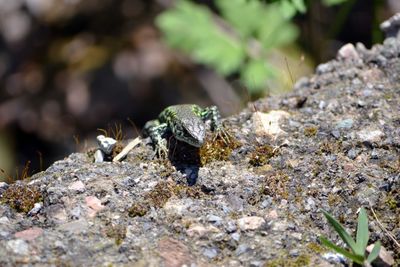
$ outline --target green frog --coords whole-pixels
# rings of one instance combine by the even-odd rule
[[[217,132],[217,134],[222,134],[226,135],[222,127],[221,118],[218,108],[214,106],[203,108],[194,104],[183,104],[181,105],[175,105],[167,107],[159,114],[158,119],[149,121],[144,125],[144,135],[150,137],[155,148],[156,154],[160,157],[167,156],[168,154],[167,141],[166,136],[171,133],[177,140],[182,141],[190,145],[198,148],[202,146],[205,140],[206,132],[206,121],[211,121],[211,130]]]

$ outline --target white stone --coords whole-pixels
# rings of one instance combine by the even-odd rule
[[[359,60],[360,58],[360,57],[353,44],[349,43],[340,48],[337,55],[339,59],[352,60]]]
[[[381,130],[377,129],[371,129],[367,128],[367,129],[362,130],[359,132],[358,133],[358,137],[364,142],[371,142],[369,143],[379,142],[384,135],[384,134]]]
[[[99,163],[104,162],[104,155],[103,151],[102,151],[99,149],[98,148],[94,154],[94,161],[95,163]]]
[[[21,239],[15,239],[7,242],[7,247],[15,253],[15,254],[26,255],[29,253],[29,246],[27,242]]]
[[[283,130],[281,129],[279,124],[282,119],[287,118],[291,115],[288,112],[280,110],[274,110],[267,113],[257,112],[253,113],[252,118],[253,129],[256,134],[257,135],[261,136],[265,135],[269,135],[273,137],[277,136],[279,134],[283,133]]]
[[[106,154],[106,155],[110,155],[117,142],[115,139],[108,137],[103,136],[105,135],[101,135],[97,136],[97,139],[100,150]]]
[[[237,220],[238,226],[242,231],[251,230],[255,230],[259,228],[264,224],[265,224],[265,220],[261,217],[255,216],[251,216],[249,217],[244,217]]]

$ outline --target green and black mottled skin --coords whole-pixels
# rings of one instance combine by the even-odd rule
[[[155,146],[156,154],[160,157],[168,155],[167,140],[165,137],[169,134],[172,134],[177,140],[182,141],[194,147],[201,147],[205,140],[206,130],[206,121],[211,121],[211,131],[223,132],[219,111],[215,105],[204,109],[194,104],[185,104],[183,105],[175,105],[167,107],[159,114],[158,119],[147,122],[144,127],[144,135],[150,137],[154,146]]]

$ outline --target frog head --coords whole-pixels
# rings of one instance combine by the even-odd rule
[[[180,119],[176,120],[174,124],[171,129],[176,139],[187,143],[195,147],[201,147],[203,144],[205,139],[206,127],[205,123],[197,116],[191,116],[189,117],[181,117]]]

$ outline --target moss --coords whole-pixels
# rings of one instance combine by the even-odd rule
[[[313,252],[316,253],[320,254],[326,252],[327,250],[323,247],[316,243],[312,242],[307,244],[307,248]]]
[[[277,153],[277,150],[272,147],[273,146],[267,145],[261,145],[263,146],[258,146],[254,152],[250,154],[250,158],[249,163],[253,166],[257,167],[258,166],[262,166],[266,164],[270,158],[274,157]]]
[[[205,194],[200,187],[196,186],[191,187],[184,185],[178,185],[172,182],[162,181],[157,184],[150,192],[146,193],[143,200],[135,202],[128,210],[129,216],[133,217],[140,216],[144,216],[148,211],[151,207],[158,208],[162,208],[173,195],[179,198],[189,197],[196,198],[202,198]]]
[[[388,205],[389,208],[393,210],[395,210],[397,208],[398,204],[395,198],[390,194],[386,197],[385,201],[386,205]]]
[[[321,153],[330,154],[337,154],[343,151],[342,146],[342,142],[340,141],[325,141],[320,144],[320,151]]]
[[[201,165],[203,166],[213,161],[224,161],[228,160],[233,150],[241,146],[241,143],[235,139],[231,133],[227,132],[224,135],[220,134],[215,134],[212,136],[208,137],[203,145],[199,150],[200,160]]]
[[[314,137],[318,132],[318,127],[316,126],[307,126],[309,127],[305,127],[304,130],[304,135],[307,137]]]
[[[30,185],[25,184],[27,183],[16,183],[10,185],[8,189],[3,193],[1,198],[0,203],[8,204],[12,208],[19,212],[27,213],[33,208],[35,203],[42,201],[42,195],[36,186]]]
[[[272,196],[275,199],[282,199],[282,198],[287,200],[289,195],[287,184],[289,180],[289,176],[283,172],[281,171],[277,171],[269,175],[267,175],[262,185],[261,192],[266,195]]]
[[[147,213],[149,209],[148,205],[147,205],[143,203],[137,202],[138,203],[134,203],[128,210],[128,213],[130,217],[137,217],[137,216],[141,217],[147,214]]]
[[[267,267],[279,267],[277,266],[294,267],[307,266],[310,264],[311,260],[310,261],[310,256],[306,255],[302,254],[304,255],[299,255],[298,257],[292,258],[288,256],[282,257],[284,256],[279,257],[276,259],[270,260],[266,262],[264,266]]]
[[[329,193],[328,198],[328,203],[331,207],[335,206],[341,202],[341,197],[339,195],[331,193]]]
[[[115,243],[118,247],[122,243],[126,236],[126,226],[124,225],[108,225],[106,232],[107,237],[116,239],[115,240]]]

